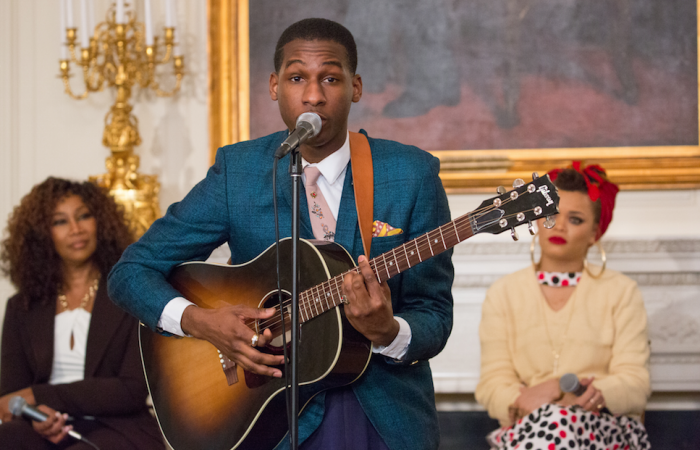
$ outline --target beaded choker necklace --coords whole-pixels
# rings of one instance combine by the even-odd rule
[[[565,287],[576,286],[580,281],[583,272],[553,272],[537,271],[536,276],[539,284],[556,287]]]

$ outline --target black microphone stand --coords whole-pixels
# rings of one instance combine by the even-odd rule
[[[288,387],[291,391],[290,400],[291,409],[290,426],[290,449],[298,450],[298,422],[299,400],[298,367],[299,321],[299,283],[300,279],[299,260],[300,191],[300,184],[302,171],[300,151],[298,145],[291,150],[289,171],[292,179],[292,225],[291,229],[292,247],[292,281],[291,304],[291,342],[289,368],[291,372],[291,381]]]
[[[289,172],[292,179],[292,220],[291,229],[292,251],[292,275],[291,310],[291,328],[289,360],[285,367],[286,380],[290,380],[288,386],[285,381],[285,387],[290,390],[287,392],[288,406],[287,412],[290,431],[290,450],[298,450],[299,383],[298,378],[298,354],[300,326],[299,321],[299,285],[300,279],[299,256],[300,196],[300,182],[302,174],[301,155],[299,149],[302,142],[316,135],[320,132],[322,124],[320,117],[314,113],[304,113],[297,119],[297,127],[279,147],[275,152],[275,172],[277,161],[291,151]],[[282,319],[282,325],[284,331],[284,308],[282,308],[281,291],[280,300]],[[275,215],[276,233],[278,239],[278,228],[277,215]],[[278,250],[277,263],[279,276],[280,255]],[[273,198],[276,206],[276,191]]]

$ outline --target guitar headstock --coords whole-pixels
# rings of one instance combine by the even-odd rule
[[[533,220],[546,217],[545,227],[550,228],[554,226],[554,219],[552,215],[558,214],[558,208],[559,198],[557,189],[548,175],[540,177],[534,172],[532,181],[527,183],[520,179],[515,180],[513,184],[514,189],[508,192],[501,186],[497,190],[500,195],[484,201],[471,215],[471,223],[474,234],[486,232],[494,234],[499,234],[509,229],[514,240],[519,240],[514,227],[527,223],[530,234],[534,234]]]

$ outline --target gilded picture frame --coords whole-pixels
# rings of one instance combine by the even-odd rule
[[[680,189],[700,188],[700,145],[679,145],[674,146],[604,147],[488,150],[471,150],[449,149],[430,152],[441,159],[441,178],[448,193],[493,192],[498,185],[510,185],[515,178],[529,179],[533,172],[546,172],[549,168],[565,166],[575,159],[603,165],[611,178],[626,190]],[[208,0],[209,109],[210,159],[213,164],[216,150],[221,146],[250,139],[249,0]],[[700,49],[700,36],[696,37]],[[700,7],[700,0],[695,1]]]

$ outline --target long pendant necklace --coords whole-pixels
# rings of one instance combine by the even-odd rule
[[[558,348],[555,348],[553,339],[550,331],[546,313],[544,310],[546,306],[542,304],[541,307],[542,316],[544,321],[547,334],[552,351],[553,361],[553,375],[556,376],[559,369],[559,362],[562,350],[565,344],[571,322],[573,317],[575,304],[573,304],[575,293],[574,291],[568,301],[572,302],[568,320],[562,340]],[[548,301],[543,296],[545,303]]]

